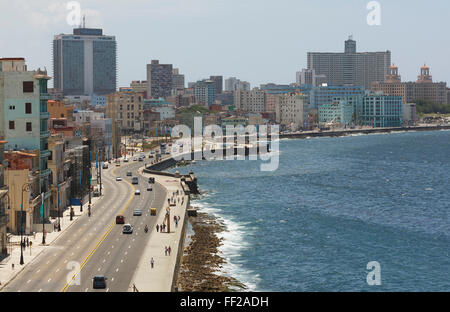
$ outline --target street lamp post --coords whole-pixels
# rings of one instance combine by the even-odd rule
[[[30,188],[30,187],[29,183],[24,183],[22,187],[21,202],[21,211],[20,216],[21,228],[20,226],[21,240],[20,246],[21,250],[20,263],[22,265],[24,264],[23,253],[23,193],[25,192],[29,192]]]

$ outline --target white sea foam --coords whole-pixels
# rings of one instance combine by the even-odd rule
[[[204,212],[217,218],[217,222],[223,224],[226,228],[225,230],[217,234],[218,238],[222,238],[222,245],[218,248],[220,255],[226,260],[222,267],[218,272],[224,275],[236,278],[240,282],[246,286],[248,291],[257,291],[257,284],[259,283],[260,279],[259,275],[244,268],[242,264],[240,264],[236,258],[240,257],[250,245],[244,239],[246,234],[245,229],[247,229],[245,222],[236,222],[231,218],[224,215],[222,210],[211,206],[201,202],[196,202],[192,205],[198,207],[200,212]]]

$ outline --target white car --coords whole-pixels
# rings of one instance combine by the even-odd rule
[[[122,181],[122,179],[119,175],[117,178],[116,176],[116,181]]]
[[[152,191],[152,187],[150,184],[147,188],[147,191]]]
[[[140,190],[135,190],[135,195],[140,195],[141,194]]]

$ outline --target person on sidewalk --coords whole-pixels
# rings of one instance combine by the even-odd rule
[[[171,251],[171,247],[169,245],[168,249],[168,253],[170,257]]]
[[[151,261],[151,267],[153,270],[154,266],[154,260],[152,256]]]
[[[156,227],[158,233],[159,231],[159,225],[157,223]]]
[[[166,245],[165,248],[165,256],[167,256],[168,249]]]

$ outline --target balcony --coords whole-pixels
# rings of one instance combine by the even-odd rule
[[[42,178],[51,174],[51,169],[43,169],[45,170],[40,170],[40,177]]]
[[[49,112],[40,112],[40,119],[49,119],[50,115]]]
[[[52,153],[48,150],[41,150],[40,153],[40,157],[43,158],[49,157],[51,154]]]
[[[43,138],[48,138],[50,135],[50,131],[40,131],[40,137]]]

